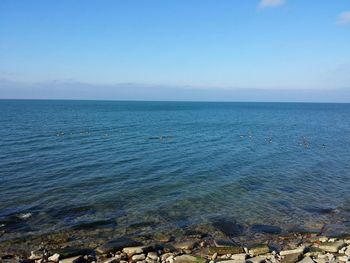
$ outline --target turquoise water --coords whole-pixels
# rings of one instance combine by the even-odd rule
[[[99,228],[106,227],[121,228],[150,226],[154,229],[161,227],[174,227],[183,228],[216,220],[229,218],[247,227],[256,224],[274,225],[284,230],[294,226],[304,227],[320,223],[336,222],[347,226],[350,212],[350,104],[248,103],[136,102],[80,101],[38,101],[0,100],[0,227],[3,232],[2,239],[25,233],[38,234],[50,231],[89,227]]]

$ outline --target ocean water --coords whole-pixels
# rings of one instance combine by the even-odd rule
[[[247,227],[258,224],[278,226],[284,231],[292,227],[306,227],[336,223],[349,228],[350,199],[350,104],[262,103],[151,102],[0,100],[0,229],[4,240],[28,234],[37,235],[49,232],[80,228],[93,229],[109,227],[119,230],[131,228],[135,231],[183,228],[210,223],[218,219],[235,221]]]

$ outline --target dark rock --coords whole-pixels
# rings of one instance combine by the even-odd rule
[[[63,248],[55,250],[55,253],[57,253],[60,255],[60,259],[62,259],[74,257],[84,255],[94,254],[94,251],[90,249],[86,249],[71,247],[65,247],[67,248]]]
[[[268,225],[258,224],[256,224],[251,227],[251,230],[256,233],[276,234],[280,234],[282,231],[280,227]]]
[[[329,224],[325,226],[322,231],[322,235],[329,237],[345,237],[349,234],[350,230],[350,227],[348,227],[344,224]]]
[[[215,228],[219,230],[227,236],[231,237],[240,236],[243,234],[244,228],[244,227],[233,220],[232,221],[227,219],[217,219],[212,223]]]
[[[310,213],[315,214],[320,214],[318,215],[326,214],[330,214],[335,212],[336,210],[332,208],[318,207],[305,207],[302,209]]]
[[[21,259],[20,258],[19,263],[35,263],[35,260],[33,259]]]
[[[109,219],[111,220],[101,220],[90,222],[83,222],[78,224],[73,227],[73,229],[77,230],[88,229],[92,229],[108,227],[114,227],[117,225],[114,219]]]
[[[105,254],[107,253],[119,251],[126,247],[142,246],[143,245],[142,243],[126,237],[120,237],[109,241],[103,245],[97,248],[96,251],[101,254]]]

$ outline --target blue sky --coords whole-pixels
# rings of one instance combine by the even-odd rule
[[[0,93],[0,97],[21,97],[21,89],[16,87],[43,85],[49,90],[58,83],[68,84],[74,89],[73,83],[85,84],[91,87],[121,85],[125,89],[129,84],[141,87],[178,87],[182,89],[193,89],[232,90],[236,89],[287,90],[327,90],[350,89],[350,0],[241,0],[128,0],[80,1],[76,0],[38,1],[0,0]],[[69,90],[59,96],[70,98]]]

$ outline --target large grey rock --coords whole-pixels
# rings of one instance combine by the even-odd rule
[[[337,241],[335,242],[326,242],[322,243],[319,245],[319,249],[326,252],[336,253],[346,244],[342,241]]]
[[[109,241],[96,249],[97,252],[101,254],[104,254],[112,252],[121,251],[123,248],[128,247],[133,247],[140,246],[144,245],[142,243],[126,237],[121,237]]]

